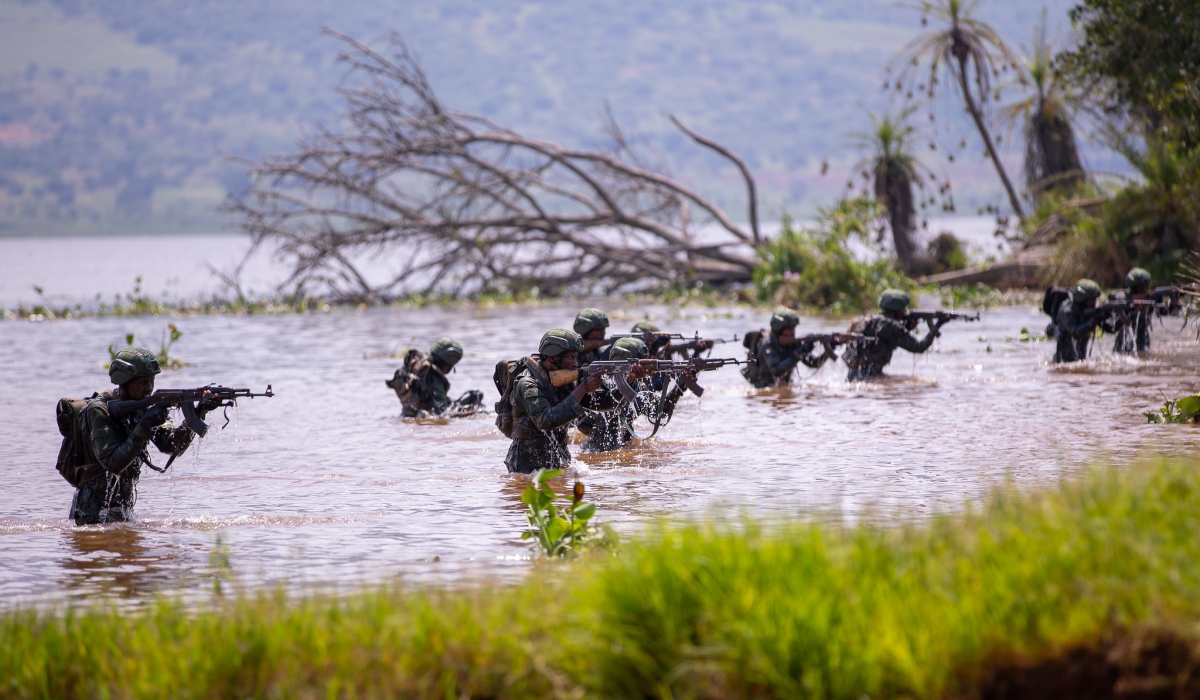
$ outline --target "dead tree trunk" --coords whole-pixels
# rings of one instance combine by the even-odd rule
[[[753,177],[733,152],[676,124],[694,140],[733,161],[747,182],[751,230],[746,231],[718,206],[682,182],[645,167],[623,147],[610,152],[573,149],[524,136],[477,116],[447,108],[437,99],[420,66],[399,36],[392,34],[389,57],[343,34],[324,30],[349,45],[340,58],[352,67],[338,91],[349,105],[340,130],[323,129],[300,142],[297,153],[250,163],[251,187],[247,197],[229,197],[227,205],[256,243],[269,242],[293,265],[288,286],[311,289],[315,286],[342,300],[383,301],[414,291],[454,295],[536,289],[549,294],[571,291],[613,291],[648,282],[688,284],[699,280],[716,284],[749,280],[754,266],[753,251],[759,242]],[[366,253],[400,250],[407,260],[389,281],[372,284],[353,262]]]

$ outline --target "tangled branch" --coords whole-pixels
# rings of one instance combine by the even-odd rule
[[[643,166],[611,125],[617,143],[611,152],[572,149],[526,136],[441,104],[402,38],[392,33],[389,57],[352,38],[325,27],[324,31],[348,45],[339,58],[351,67],[338,91],[349,107],[341,131],[323,128],[300,141],[297,153],[249,163],[251,186],[246,197],[229,196],[226,206],[257,245],[269,241],[293,268],[285,287],[322,288],[340,300],[383,301],[414,292],[456,295],[538,289],[543,293],[614,291],[649,281],[684,284],[700,281],[716,284],[749,280],[754,263],[749,250],[759,243],[754,182],[745,164],[730,150],[696,134],[671,118],[689,137],[735,163],[747,184],[751,225],[749,233],[710,200],[682,182]],[[367,256],[398,252],[403,261],[388,281],[371,283],[355,261]]]

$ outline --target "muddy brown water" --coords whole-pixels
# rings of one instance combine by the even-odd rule
[[[155,344],[169,319],[142,318],[0,323],[0,376],[8,398],[0,404],[0,457],[8,476],[0,490],[0,601],[6,604],[105,597],[138,601],[159,590],[202,597],[212,586],[212,553],[220,537],[240,585],[347,588],[385,580],[450,583],[483,577],[516,578],[529,569],[530,548],[518,537],[525,523],[519,496],[528,478],[506,474],[502,461],[507,445],[488,414],[461,420],[402,421],[396,397],[383,385],[399,362],[388,354],[451,333],[468,351],[452,377],[454,393],[480,387],[495,402],[490,376],[496,360],[531,352],[544,329],[570,325],[575,305],[480,309],[393,309],[261,317],[195,317],[174,320],[185,333],[174,353],[193,365],[161,374],[158,387],[186,387],[215,382],[261,390],[270,382],[278,396],[242,402],[225,430],[215,429],[163,475],[146,472],[139,485],[136,524],[76,528],[65,519],[72,491],[53,468],[59,442],[53,416],[56,399],[106,389],[106,347],[131,332]],[[918,358],[899,351],[886,380],[847,384],[842,365],[802,372],[794,387],[756,392],[731,368],[703,375],[705,396],[684,398],[673,422],[651,441],[616,453],[580,456],[575,466],[604,522],[627,534],[657,516],[723,517],[743,511],[769,518],[876,517],[892,522],[960,508],[1007,479],[1023,488],[1043,487],[1081,472],[1098,459],[1123,461],[1148,452],[1195,456],[1200,433],[1190,426],[1148,426],[1142,414],[1170,397],[1195,390],[1200,357],[1194,332],[1171,319],[1155,331],[1155,355],[1142,360],[1113,356],[1102,342],[1095,359],[1075,367],[1052,367],[1050,344],[1017,342],[1021,327],[1040,333],[1046,318],[1032,307],[986,310],[980,323],[952,323],[929,353]],[[618,331],[647,314],[671,331],[728,337],[765,326],[767,314],[748,308],[619,308],[610,302]],[[847,320],[805,318],[802,330],[844,329]],[[741,346],[719,346],[714,355],[745,356]]]

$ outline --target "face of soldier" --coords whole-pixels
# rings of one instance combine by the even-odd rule
[[[140,400],[148,397],[153,393],[155,384],[155,375],[138,377],[128,382],[120,387],[120,391],[125,399]]]
[[[584,340],[600,340],[605,338],[606,330],[607,329],[602,328],[598,329],[594,329],[589,331],[583,336]]]
[[[784,329],[778,334],[778,339],[781,346],[790,346],[796,344],[795,326],[791,326]]]
[[[1083,308],[1090,309],[1095,308],[1098,299],[1087,299],[1083,304]]]
[[[543,359],[543,366],[552,371],[563,369],[572,370],[578,368],[578,351],[568,351],[553,357],[547,357]]]
[[[1132,300],[1143,300],[1147,299],[1149,295],[1149,291],[1147,287],[1135,287],[1131,289],[1130,296]]]
[[[907,307],[903,307],[898,310],[889,310],[885,311],[885,314],[890,317],[897,320],[904,320],[907,315]]]

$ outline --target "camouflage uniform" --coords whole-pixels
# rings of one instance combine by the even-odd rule
[[[109,413],[107,403],[117,397],[111,392],[105,392],[90,400],[86,408],[85,420],[89,430],[91,452],[104,470],[99,476],[78,486],[72,503],[70,516],[78,525],[130,521],[136,500],[136,486],[141,474],[141,464],[148,462],[147,447],[151,443],[162,453],[170,454],[186,450],[193,437],[192,431],[185,426],[175,428],[169,424],[147,430],[137,427],[144,412],[139,412],[121,419],[113,418]]]
[[[506,456],[505,463],[510,472],[531,473],[539,469],[558,469],[569,465],[571,457],[568,447],[568,425],[585,413],[584,408],[571,394],[576,382],[557,388],[551,383],[550,375],[542,366],[539,355],[523,358],[518,367],[510,400],[513,416],[512,442]],[[582,342],[572,330],[555,329],[543,336],[538,352],[552,357],[564,351],[576,351]]]
[[[906,322],[883,314],[861,317],[852,324],[850,331],[877,339],[873,342],[855,340],[848,343],[843,358],[850,367],[846,381],[857,381],[882,376],[884,367],[889,364],[897,347],[915,354],[924,353],[941,333],[935,328],[931,328],[924,338],[918,341],[908,330]],[[881,294],[879,305],[885,311],[902,311],[908,307],[910,300],[908,294],[900,290],[888,289]]]
[[[1150,351],[1152,319],[1154,312],[1152,308],[1137,308],[1122,315],[1113,313],[1099,325],[1104,331],[1115,335],[1113,352],[1123,354],[1142,353]],[[1148,271],[1141,268],[1133,268],[1125,278],[1126,291],[1116,293],[1111,297],[1115,300],[1123,300],[1131,298],[1134,290],[1139,288],[1148,292],[1152,279]]]
[[[631,427],[639,414],[653,420],[663,417],[667,419],[673,414],[675,406],[686,390],[678,381],[664,396],[661,392],[664,377],[655,376],[633,381],[630,385],[638,392],[634,402],[626,401],[617,389],[603,388],[586,396],[582,404],[590,411],[578,421],[577,428],[588,437],[581,449],[592,452],[609,451],[621,448],[634,439]],[[613,344],[610,355],[612,360],[643,359],[649,356],[649,348],[638,338],[623,338]]]
[[[1069,298],[1061,303],[1055,317],[1055,334],[1057,345],[1053,362],[1058,363],[1087,360],[1088,347],[1098,323],[1098,319],[1088,317],[1085,302],[1100,297],[1100,287],[1091,280],[1081,279],[1072,290]]]
[[[823,349],[820,355],[812,354],[816,346],[813,342],[800,342],[790,346],[781,345],[777,331],[759,331],[762,335],[752,356],[757,362],[757,376],[753,378],[747,377],[756,388],[764,388],[773,386],[790,384],[794,368],[801,363],[808,367],[815,369],[821,367],[828,358]],[[749,368],[743,368],[743,373],[746,377]]]
[[[132,518],[132,510],[136,501],[136,486],[141,473],[141,465],[148,462],[147,445],[152,442],[161,453],[182,454],[190,444],[194,434],[185,426],[175,428],[169,424],[152,425],[153,421],[143,421],[145,410],[120,419],[112,417],[107,403],[117,398],[115,392],[104,392],[91,398],[84,409],[84,423],[87,433],[90,456],[102,468],[97,474],[78,486],[72,502],[69,516],[79,525],[127,521]],[[157,375],[160,371],[156,356],[141,348],[126,348],[116,354],[109,368],[110,377],[117,385],[124,385],[136,378]],[[202,418],[207,411],[202,404],[197,411]]]
[[[570,464],[571,458],[568,448],[568,425],[585,412],[583,406],[570,395],[575,383],[556,388],[551,385],[549,374],[533,356],[522,360],[525,366],[515,381],[515,389],[511,399],[514,417],[513,439],[504,462],[510,472],[531,473],[539,469],[560,469]]]
[[[852,327],[852,331],[876,338],[876,342],[850,341],[845,355],[855,355],[858,366],[850,368],[846,381],[856,381],[881,376],[884,368],[891,360],[896,349],[900,348],[915,354],[920,354],[926,351],[940,334],[937,330],[931,330],[919,342],[906,328],[905,322],[882,315],[875,315],[859,319]]]
[[[770,331],[762,330],[758,331],[760,336],[748,355],[748,360],[755,360],[741,370],[744,377],[757,388],[790,384],[794,368],[800,363],[814,369],[821,367],[828,358],[823,351],[818,357],[812,354],[816,343],[801,341],[789,346],[784,346],[780,341],[780,335],[788,328],[793,328],[799,325],[799,315],[794,311],[785,307],[777,307],[773,312],[770,322]]]
[[[444,373],[434,365],[434,359],[454,367],[464,354],[461,345],[449,338],[442,338],[434,343],[428,356],[413,348],[405,354],[404,367],[396,371],[393,377],[384,383],[394,390],[402,405],[402,416],[409,418],[450,414],[456,416],[470,415],[478,410],[482,402],[482,392],[472,390],[455,400],[449,399],[450,382]]]

